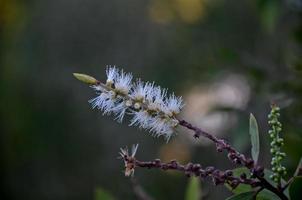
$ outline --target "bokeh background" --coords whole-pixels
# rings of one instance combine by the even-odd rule
[[[137,157],[142,160],[160,158],[165,161],[176,158],[183,163],[198,162],[205,166],[212,165],[222,169],[233,168],[222,154],[215,153],[215,146],[203,139],[195,141],[183,130],[167,144],[163,138],[153,138],[144,131],[114,122],[111,117],[103,116],[96,110],[92,110],[87,101],[95,96],[91,89],[74,79],[72,72],[83,72],[105,80],[105,65],[117,65],[143,79],[153,81],[184,97],[186,104],[182,116],[195,124],[228,140],[241,151],[249,154],[250,145],[248,130],[249,113],[254,113],[260,126],[261,152],[260,163],[268,167],[270,162],[267,119],[271,102],[276,102],[281,108],[286,157],[285,164],[292,174],[302,152],[302,0],[243,0],[237,1],[215,0],[48,0],[0,0],[0,77],[1,143],[0,148],[1,162],[0,169],[2,185],[0,199],[57,199],[102,199],[103,191],[117,199],[136,199],[130,180],[124,176],[122,161],[117,159],[119,148],[136,143],[140,144]],[[155,199],[184,199],[188,180],[183,174],[162,172],[158,170],[137,169],[135,173],[137,180],[147,193]],[[223,199],[231,194],[223,187],[213,187],[210,182],[201,182],[203,199]]]

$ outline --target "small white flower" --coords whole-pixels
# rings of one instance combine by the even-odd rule
[[[148,109],[154,111],[164,111],[166,109],[165,100],[166,95],[167,91],[166,89],[163,89],[159,86],[155,87],[153,87],[152,90],[150,90],[148,98],[149,100]]]
[[[167,138],[171,138],[170,137],[173,133],[174,132],[173,127],[169,119],[160,117],[155,117],[150,125],[150,132],[154,134],[155,136],[159,136],[163,135]]]
[[[142,82],[140,79],[138,80],[137,81],[133,87],[133,89],[130,95],[131,98],[137,101],[144,102],[146,95],[147,97],[148,92],[150,89],[150,83],[146,82],[147,83]]]
[[[171,94],[168,99],[166,99],[167,111],[172,114],[178,114],[183,106],[184,106],[182,101],[182,97],[176,97],[173,92],[172,96]]]
[[[100,95],[93,99],[89,100],[90,101],[88,102],[92,104],[92,108],[96,108],[102,110],[103,112],[103,114],[107,114],[111,113],[111,112],[115,106],[114,97],[115,99],[115,94],[111,91],[109,92],[104,92],[100,94]]]
[[[121,123],[128,107],[126,103],[127,102],[125,102],[121,100],[120,102],[116,104],[114,108],[112,110],[116,116],[115,120],[116,120]]]
[[[114,67],[116,66],[110,67],[112,66],[107,66],[106,71],[107,79],[106,83],[109,84],[113,84],[116,77],[117,77],[118,73],[118,70]]]
[[[119,75],[116,78],[115,85],[115,89],[120,93],[124,95],[128,95],[129,92],[131,88],[132,74],[130,73],[126,73],[122,71],[121,71]]]
[[[129,126],[137,126],[141,128],[149,128],[150,123],[152,119],[152,118],[147,111],[143,110],[139,110],[141,111],[133,111],[132,114],[134,115],[132,119],[131,120],[131,124],[130,122]]]

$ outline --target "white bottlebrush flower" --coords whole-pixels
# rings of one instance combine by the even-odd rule
[[[136,126],[150,131],[154,136],[164,136],[168,139],[172,136],[178,123],[176,116],[180,111],[183,106],[182,98],[178,97],[173,94],[167,97],[167,90],[155,85],[156,84],[148,82],[144,83],[139,79],[132,85],[132,75],[116,68],[108,66],[106,70],[107,78],[106,84],[98,81],[92,77],[94,81],[88,83],[96,83],[90,87],[96,90],[98,95],[96,98],[89,100],[93,108],[96,108],[102,110],[104,115],[113,113],[116,117],[114,118],[119,122],[121,122],[126,114],[130,114],[132,118],[130,121],[130,126]],[[91,77],[87,75],[75,74],[76,78],[80,76],[79,80],[84,79],[81,77]]]
[[[126,73],[122,71],[121,71],[119,75],[116,77],[115,86],[115,90],[119,93],[123,95],[128,95],[129,92],[131,88],[132,74],[130,73]]]

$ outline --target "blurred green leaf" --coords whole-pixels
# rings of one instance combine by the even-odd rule
[[[235,194],[239,194],[245,192],[251,191],[252,189],[253,188],[249,185],[241,184],[239,185],[234,189],[227,184],[224,185]],[[248,169],[244,167],[240,167],[242,168],[237,168],[233,170],[231,171],[233,171],[233,175],[236,177],[240,177],[241,174],[244,173],[249,177],[250,175],[250,173]]]
[[[98,187],[97,189],[96,187],[95,194],[95,198],[93,199],[98,200],[114,200],[114,198],[111,193],[110,193],[106,191],[102,188]]]
[[[289,188],[289,192],[291,200],[299,200],[301,199],[302,187],[302,176],[297,176],[299,177],[295,177],[293,181],[290,185]]]
[[[201,188],[200,179],[196,177],[191,177],[188,184],[186,191],[185,200],[200,200],[201,198]]]
[[[234,195],[226,199],[227,200],[253,200],[254,198],[254,196],[255,192],[253,191],[248,191],[250,192],[246,192]]]
[[[273,31],[277,23],[277,20],[279,16],[280,12],[280,1],[278,0],[258,0],[258,6],[260,14],[260,19],[263,26],[266,31],[271,32]]]
[[[280,198],[275,194],[268,190],[265,189],[263,190],[258,194],[256,199],[259,200],[280,200]]]
[[[249,128],[249,132],[251,137],[251,141],[252,147],[251,152],[253,160],[257,163],[259,155],[260,150],[259,137],[258,125],[256,119],[253,114],[250,114]]]
[[[302,157],[301,157],[296,169],[295,174],[294,172],[294,176],[302,176],[301,172],[300,174],[300,170],[302,167]]]

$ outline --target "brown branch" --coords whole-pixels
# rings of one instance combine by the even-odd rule
[[[288,198],[283,192],[283,191],[277,188],[270,184],[267,180],[262,177],[257,177],[260,181],[262,186],[266,189],[274,193],[279,197],[280,197],[281,200],[288,200]]]
[[[261,186],[260,182],[253,179],[247,178],[246,176],[236,177],[232,174],[234,173],[230,170],[223,171],[213,168],[215,167],[207,167],[203,169],[200,164],[189,163],[185,165],[180,165],[177,161],[173,160],[167,163],[161,162],[159,158],[152,161],[140,161],[135,158],[123,153],[122,158],[125,164],[125,175],[129,175],[129,171],[133,172],[136,167],[146,168],[150,169],[152,168],[164,170],[173,170],[178,171],[184,173],[187,177],[194,176],[199,177],[205,179],[210,178],[215,185],[218,185],[226,183],[230,185],[234,189],[240,184],[252,185],[252,187],[256,187]]]
[[[250,169],[252,169],[254,166],[254,161],[250,158],[246,158],[246,156],[240,153],[234,148],[225,141],[226,140],[220,139],[209,133],[199,128],[184,120],[179,120],[179,125],[180,125],[195,132],[194,137],[194,138],[198,138],[201,136],[208,138],[210,140],[216,144],[217,151],[222,152],[222,150],[226,150],[228,153],[228,158],[234,163],[243,165]]]
[[[228,157],[233,163],[240,164],[251,170],[252,176],[256,177],[260,182],[262,187],[269,190],[277,195],[283,200],[288,200],[288,199],[283,192],[282,188],[277,188],[275,187],[267,181],[264,177],[264,168],[260,166],[256,166],[254,162],[251,158],[248,158],[244,155],[239,152],[225,141],[226,140],[220,139],[209,133],[199,128],[184,120],[179,120],[179,125],[180,125],[195,132],[194,137],[198,139],[201,135],[202,136],[207,138],[216,144],[216,147],[219,152],[222,152],[222,150],[226,150],[228,153]]]

